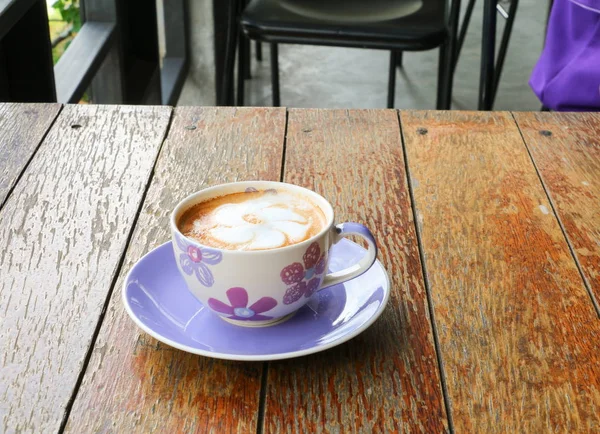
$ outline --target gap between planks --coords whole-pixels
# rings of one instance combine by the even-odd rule
[[[59,427],[58,433],[64,433],[71,411],[88,367],[108,306],[111,300],[114,289],[121,272],[132,237],[145,202],[148,191],[155,173],[156,165],[160,157],[163,146],[168,136],[174,116],[174,109],[171,107],[169,119],[153,164],[152,169],[148,178],[138,207],[127,236],[126,243],[118,263],[97,322],[87,351],[84,359],[82,367],[79,373],[70,398],[65,408],[63,418]]]
[[[335,431],[344,426],[353,426],[360,431],[377,428],[380,432],[420,428],[426,432],[448,432],[448,425],[439,378],[431,378],[439,373],[422,276],[414,276],[422,272],[412,218],[397,111],[387,110],[290,110],[289,118],[285,175],[286,181],[316,189],[331,199],[341,220],[374,222],[381,236],[391,235],[382,248],[396,290],[387,309],[388,327],[380,320],[356,340],[314,356],[312,360],[270,364],[265,417],[265,432],[280,431],[284,425],[299,432]],[[367,334],[379,334],[373,341],[372,354],[366,354],[359,341],[367,345]],[[403,230],[389,232],[377,223],[385,223]],[[328,366],[319,365],[335,361]]]
[[[519,124],[512,111],[510,113],[512,118],[515,123],[520,135],[525,148],[541,183],[543,189],[552,209],[552,211],[558,223],[581,278],[596,312],[597,315],[600,319],[600,307],[595,297],[590,284],[585,275],[577,255],[560,216],[556,205],[545,182],[526,140],[524,135],[520,128]]]
[[[411,177],[409,164],[402,124],[401,111],[397,110],[398,123],[400,131],[401,143],[404,160],[407,182],[416,236],[425,289],[427,298],[429,313],[432,326],[432,331],[438,367],[440,374],[440,380],[449,429],[450,433],[455,433],[454,428],[451,405],[448,393],[445,371],[442,357],[434,311],[430,285],[425,259],[421,233],[418,223],[418,217],[416,211],[416,205]]]
[[[34,150],[21,170],[17,176],[13,184],[9,189],[4,200],[0,204],[0,211],[1,211],[11,196],[14,190],[19,183],[30,164],[37,153],[41,145],[44,141],[56,122],[64,107],[64,104],[59,104],[60,106],[54,118],[40,139],[36,146]]]
[[[257,434],[264,434],[264,429],[266,406],[268,382],[269,361],[263,362],[263,367],[261,379],[261,386],[259,396],[259,404],[256,430]],[[289,115],[289,110],[286,106],[285,113],[285,120],[283,141],[282,148],[282,155],[279,182],[284,182],[285,172],[285,164],[286,154],[287,138]]]

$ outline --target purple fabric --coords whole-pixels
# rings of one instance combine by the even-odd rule
[[[600,0],[570,0],[574,3],[578,5],[591,11],[600,13]]]
[[[548,25],[548,30],[544,49],[532,73],[529,84],[545,106],[557,111],[595,111],[600,109],[600,0],[555,0]]]

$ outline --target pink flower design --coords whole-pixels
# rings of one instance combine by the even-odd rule
[[[288,287],[283,299],[283,304],[291,304],[299,300],[302,296],[309,297],[317,290],[321,282],[323,273],[324,273],[326,264],[326,258],[325,254],[321,254],[320,248],[317,242],[313,242],[308,248],[303,257],[304,266],[300,263],[296,262],[283,268],[280,275],[282,280]]]
[[[211,297],[208,301],[209,306],[214,310],[220,313],[227,315],[229,319],[238,320],[243,320],[256,321],[273,319],[271,316],[261,315],[266,312],[272,309],[277,305],[277,301],[270,297],[263,297],[253,304],[248,307],[248,293],[244,288],[238,287],[233,287],[225,292],[230,303],[230,305]]]

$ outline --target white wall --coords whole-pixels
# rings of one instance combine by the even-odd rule
[[[190,16],[189,22],[190,28],[190,70],[177,105],[193,105],[214,106],[216,97],[214,89],[215,84],[214,75],[214,32],[212,4],[214,0],[189,0],[188,9]]]

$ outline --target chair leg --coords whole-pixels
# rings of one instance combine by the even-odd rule
[[[493,105],[494,70],[495,54],[496,20],[496,0],[484,0],[483,25],[480,68],[480,80],[479,93],[478,110],[491,110]]]
[[[234,86],[235,64],[236,48],[239,29],[237,22],[237,6],[235,0],[230,0],[228,21],[227,38],[225,57],[224,61],[223,76],[220,99],[217,104],[221,106],[233,105],[234,101]]]
[[[244,54],[244,79],[251,79],[251,42],[249,38],[245,36],[241,30],[239,31],[243,36],[243,42],[245,47]],[[250,0],[243,0],[240,2],[242,7],[240,14],[244,8],[249,4]]]
[[[547,36],[548,22],[549,24],[550,17],[554,2],[554,0],[550,0],[548,5],[548,9],[546,17],[545,29],[544,32],[545,37]]]
[[[396,54],[396,66],[401,69],[402,67],[403,69],[403,51],[397,51]]]
[[[387,108],[393,108],[394,106],[395,95],[396,75],[396,70],[399,54],[401,57],[401,52],[397,52],[392,50],[390,53],[389,71],[388,84],[388,89]]]
[[[244,94],[245,89],[244,82],[246,74],[246,58],[248,57],[246,51],[246,39],[243,32],[239,31],[238,42],[238,62],[237,85],[237,93],[236,106],[244,106]]]
[[[244,73],[245,71],[244,78],[247,79],[251,79],[251,42],[249,38],[244,35],[243,39],[244,39],[245,50],[244,51],[245,55],[244,56],[244,64],[245,62]]]
[[[451,110],[452,94],[454,72],[457,56],[457,37],[459,18],[460,6],[461,0],[452,0],[449,16],[449,32],[447,40],[440,47],[440,55],[438,69],[438,80],[437,99],[436,106],[438,110]]]
[[[491,100],[493,104],[496,96],[507,51],[518,6],[518,0],[511,0],[510,7],[508,13],[508,17],[504,28],[496,62],[495,61],[493,91]]]
[[[271,43],[270,46],[271,57],[270,61],[271,65],[272,94],[272,104],[275,108],[280,106],[280,94],[279,79],[278,56],[278,45],[275,43]]]
[[[262,61],[262,45],[260,41],[256,41],[255,43],[256,59],[258,61]]]
[[[436,106],[437,110],[450,110],[451,106],[452,84],[452,78],[453,60],[451,44],[445,43],[440,48],[440,54],[438,68],[438,77],[437,100]]]

